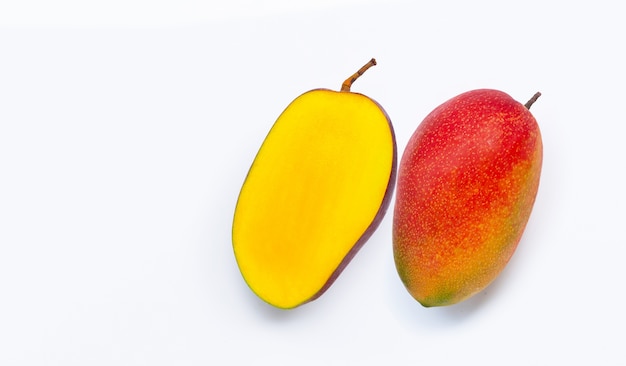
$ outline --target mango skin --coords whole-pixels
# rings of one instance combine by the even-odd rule
[[[399,165],[393,223],[393,245],[394,259],[399,276],[410,294],[425,307],[450,305],[463,301],[485,288],[499,275],[515,251],[532,211],[539,185],[542,162],[542,139],[536,120],[526,107],[501,91],[480,88],[454,97],[433,110],[418,127],[408,142]]]

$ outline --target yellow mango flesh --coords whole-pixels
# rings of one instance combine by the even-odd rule
[[[241,272],[248,285],[263,300],[279,308],[292,308],[314,299],[324,292],[378,224],[388,205],[395,173],[396,151],[393,130],[385,112],[376,102],[361,94],[320,89],[308,92],[295,99],[278,118],[261,147],[250,169],[242,188],[235,211],[233,226],[233,249]]]

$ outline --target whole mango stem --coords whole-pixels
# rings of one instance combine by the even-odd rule
[[[342,92],[350,92],[350,89],[353,83],[367,70],[371,67],[375,65],[376,65],[376,61],[373,57],[369,62],[359,69],[358,71],[343,82],[341,89]]]
[[[541,93],[540,92],[536,92],[531,99],[524,105],[528,110],[534,104],[541,95]]]

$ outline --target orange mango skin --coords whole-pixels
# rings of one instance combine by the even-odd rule
[[[467,92],[454,97],[433,110],[418,127],[408,142],[399,165],[393,226],[393,248],[395,264],[400,278],[411,295],[425,307],[451,305],[465,300],[488,286],[500,273],[513,255],[530,216],[538,189],[542,162],[542,143],[540,131],[535,119],[526,107],[501,91],[481,89]]]

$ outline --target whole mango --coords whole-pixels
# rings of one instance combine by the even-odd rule
[[[537,94],[524,106],[503,92],[489,89],[479,89],[460,94],[434,109],[418,127],[408,142],[399,165],[393,226],[393,247],[395,264],[399,275],[410,294],[425,307],[451,305],[465,300],[488,286],[501,272],[515,251],[528,221],[538,191],[542,162],[542,141],[538,124],[528,109],[541,94]]]

